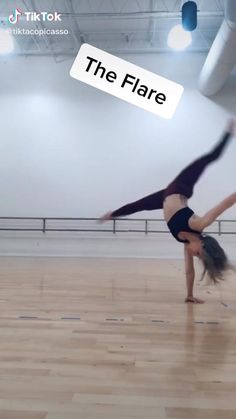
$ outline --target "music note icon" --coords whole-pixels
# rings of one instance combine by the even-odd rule
[[[9,22],[12,24],[16,24],[18,22],[20,14],[21,15],[22,15],[22,11],[21,13],[20,9],[16,8],[13,13],[13,15],[12,13],[9,17]]]

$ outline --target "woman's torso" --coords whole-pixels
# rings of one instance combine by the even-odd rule
[[[164,217],[167,224],[177,212],[182,209],[188,207],[188,200],[185,196],[178,194],[172,194],[174,195],[167,196],[164,201],[163,205]],[[194,227],[192,223],[190,223],[198,217],[194,214],[189,218],[188,222],[188,226],[194,230]],[[179,239],[185,239],[181,235],[181,231],[179,231],[178,236]]]
[[[178,194],[172,194],[174,195],[167,196],[164,201],[163,205],[164,217],[166,222],[168,223],[169,221],[177,211],[188,206],[188,202],[187,198],[182,195]]]

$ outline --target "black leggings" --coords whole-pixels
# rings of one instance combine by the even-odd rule
[[[112,212],[112,217],[117,217],[124,216],[145,210],[153,210],[162,209],[164,200],[168,196],[174,194],[180,194],[188,198],[192,197],[194,186],[207,166],[220,157],[231,136],[227,131],[223,136],[223,137],[210,153],[207,154],[196,160],[184,169],[166,188],[145,197],[137,201],[128,204]]]

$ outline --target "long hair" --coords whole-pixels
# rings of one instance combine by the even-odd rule
[[[204,269],[201,280],[202,280],[207,272],[211,281],[216,284],[224,279],[224,274],[226,270],[234,269],[232,265],[229,262],[227,256],[224,251],[215,238],[204,234],[201,238],[202,242],[202,255],[201,259],[203,264]]]

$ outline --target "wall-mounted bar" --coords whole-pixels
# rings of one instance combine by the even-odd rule
[[[12,231],[19,232],[40,232],[44,233],[51,232],[58,232],[109,233],[117,234],[118,233],[133,233],[156,234],[154,233],[162,234],[169,233],[166,223],[163,219],[143,219],[125,218],[115,219],[102,224],[102,227],[99,218],[82,218],[34,217],[0,217],[0,232]],[[236,220],[216,220],[214,230],[209,230],[205,233],[217,235],[236,235]],[[227,224],[229,228],[225,228]],[[157,228],[154,227],[156,223]]]

